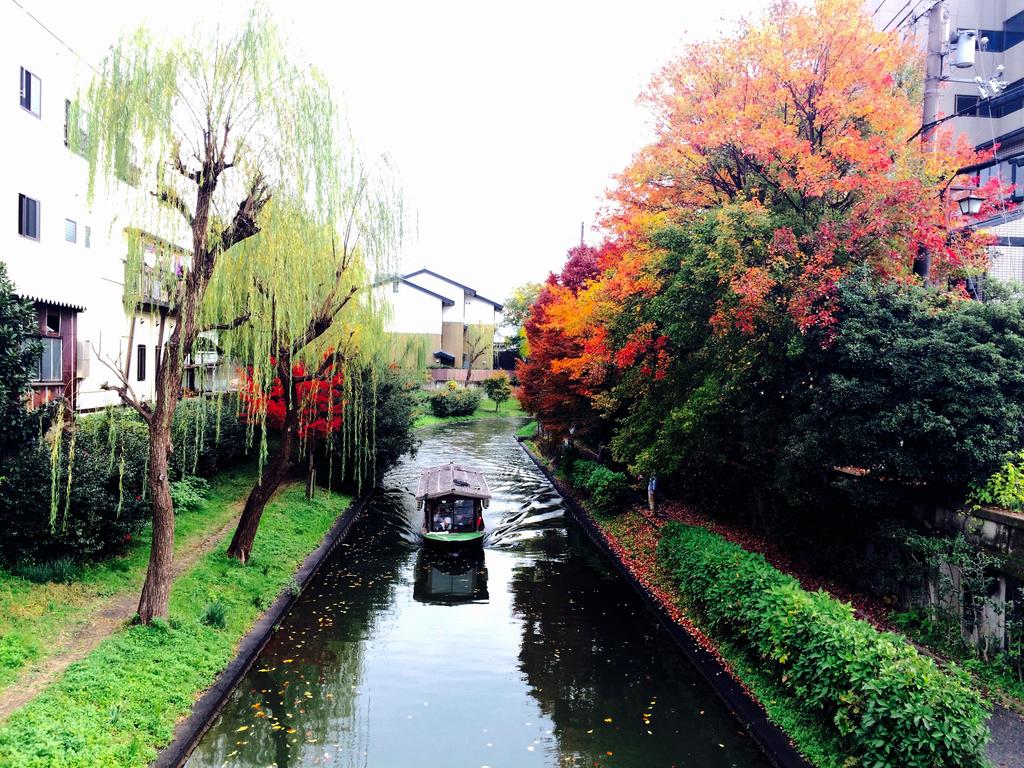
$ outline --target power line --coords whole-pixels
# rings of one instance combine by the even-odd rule
[[[888,30],[889,27],[896,18],[910,5],[913,0],[908,0],[894,15],[889,21],[882,29],[883,32]]]
[[[24,12],[32,20],[66,49],[94,72],[99,75],[100,73],[93,65],[75,50],[58,35],[30,11],[26,8],[17,0],[11,0],[11,2]]]

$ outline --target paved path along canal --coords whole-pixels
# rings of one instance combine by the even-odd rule
[[[191,758],[188,766],[326,766],[380,768],[518,768],[566,766],[621,768],[768,766],[767,761],[645,608],[640,599],[585,537],[566,521],[559,496],[511,437],[511,422],[493,421],[436,427],[424,432],[420,452],[387,475],[366,514],[308,587]],[[494,496],[485,516],[489,536],[482,557],[456,562],[431,557],[417,545],[413,490],[421,468],[451,460],[478,466],[488,475]]]

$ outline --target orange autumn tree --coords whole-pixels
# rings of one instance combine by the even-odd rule
[[[656,75],[642,99],[655,116],[655,137],[620,175],[602,222],[607,241],[601,247],[597,274],[574,291],[550,282],[531,319],[531,363],[522,370],[523,391],[550,391],[549,405],[534,397],[541,420],[558,423],[558,395],[579,395],[613,424],[667,377],[673,365],[690,365],[701,327],[723,346],[700,350],[701,359],[717,361],[721,381],[751,369],[751,360],[766,354],[766,339],[814,334],[826,345],[836,332],[839,280],[863,266],[885,281],[913,283],[915,265],[930,258],[930,283],[942,287],[983,267],[985,239],[968,230],[948,188],[962,169],[983,159],[963,141],[941,131],[927,148],[915,136],[919,127],[921,53],[891,33],[877,32],[858,0],[819,0],[807,3],[778,0],[760,19],[743,22],[735,32],[688,48]],[[676,297],[680,260],[665,248],[664,232],[700,230],[702,295]],[[686,344],[673,339],[670,288],[679,313],[695,312]],[[995,200],[1000,191],[991,184],[983,192]],[[711,375],[689,368],[686,377]]]
[[[867,263],[879,274],[898,280],[911,279],[915,258],[930,254],[932,280],[941,281],[962,271],[981,268],[984,242],[953,230],[962,224],[953,197],[940,195],[958,170],[981,159],[963,140],[955,142],[949,132],[938,134],[933,149],[912,138],[920,125],[920,52],[895,34],[877,31],[858,0],[819,0],[809,4],[778,0],[759,21],[743,23],[735,35],[695,45],[662,69],[642,98],[655,115],[657,139],[639,152],[611,196],[617,205],[605,221],[613,234],[633,231],[637,220],[656,224],[683,221],[693,212],[744,201],[763,207],[777,219],[776,234],[767,251],[735,250],[721,276],[732,288],[715,318],[716,325],[749,331],[775,308],[788,313],[801,329],[834,323],[834,285],[853,265]]]

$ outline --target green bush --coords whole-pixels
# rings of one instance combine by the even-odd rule
[[[601,514],[613,514],[620,511],[628,488],[627,478],[623,473],[611,470],[604,466],[592,461],[579,459],[569,463],[568,476],[573,486],[582,493],[593,510]]]
[[[241,460],[246,452],[248,427],[239,412],[240,403],[237,395],[223,395],[218,398],[196,397],[182,400],[176,409],[172,426],[173,442],[175,449],[170,458],[173,477],[182,478],[190,475],[211,476],[231,466]]]
[[[362,387],[362,398],[364,403],[373,403],[373,428],[367,426],[372,438],[373,453],[368,462],[360,442],[336,435],[330,450],[328,466],[322,468],[321,477],[330,480],[333,485],[359,490],[364,482],[376,482],[406,455],[415,453],[417,444],[412,425],[415,417],[418,393],[422,391],[419,380],[388,367],[382,371],[373,371],[367,368],[359,375],[358,386]]]
[[[65,558],[78,559],[102,557],[121,549],[142,527],[150,516],[146,490],[148,430],[137,417],[120,408],[77,418],[72,427],[62,432],[55,450],[56,429],[47,429],[45,437],[32,440],[16,453],[0,458],[0,559],[12,564],[45,563]],[[56,472],[50,459],[56,454]]]
[[[984,483],[974,485],[968,498],[968,503],[975,506],[993,505],[1017,511],[1024,511],[1024,450],[1011,455],[1003,466]]]
[[[226,605],[218,599],[208,604],[201,618],[201,623],[215,628],[222,629],[226,628],[227,610]]]
[[[79,560],[105,557],[122,549],[147,523],[151,512],[147,486],[149,439],[147,426],[132,412],[121,407],[76,417],[73,424],[59,432],[55,427],[56,408],[51,406],[20,414],[28,438],[17,451],[0,455],[0,561],[23,568],[30,563],[47,563],[64,558]],[[223,398],[218,429],[215,400],[192,399],[181,402],[175,415],[172,477],[195,472],[208,476],[235,463],[244,455],[246,426],[237,418],[235,398]],[[185,512],[201,503],[202,481],[191,479],[172,484],[172,495]]]
[[[985,745],[988,738],[985,705],[964,671],[952,665],[945,673],[897,635],[878,631],[854,617],[852,608],[821,592],[805,592],[795,579],[773,568],[761,555],[751,553],[703,529],[674,523],[665,527],[657,555],[711,635],[724,635],[747,648],[807,707],[833,723],[857,765],[872,767],[940,768],[944,766],[986,767]]]
[[[34,583],[68,583],[78,578],[81,568],[69,558],[61,558],[56,560],[42,563],[33,563],[25,564],[16,573],[23,578]]]
[[[200,509],[209,493],[209,482],[201,477],[190,475],[170,484],[171,495],[174,507],[176,513],[185,513],[194,512]]]
[[[466,387],[457,385],[448,386],[430,394],[429,401],[433,415],[437,417],[467,416],[473,414],[479,406],[481,401],[481,394],[476,390]]]

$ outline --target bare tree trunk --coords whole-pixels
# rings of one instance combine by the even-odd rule
[[[174,513],[168,476],[169,456],[173,452],[172,433],[173,416],[182,392],[182,378],[184,367],[184,356],[190,354],[197,331],[199,306],[206,289],[213,263],[198,257],[178,298],[179,319],[163,350],[157,350],[162,363],[156,372],[154,392],[155,403],[149,422],[150,451],[148,477],[152,508],[152,538],[149,564],[138,607],[139,621],[147,625],[153,618],[168,616],[174,547]],[[201,186],[197,195],[196,216],[197,225],[193,227],[193,253],[206,254],[206,232],[211,188]]]
[[[307,500],[311,500],[315,498],[316,478],[316,472],[315,451],[316,445],[315,436],[311,434],[307,439],[307,462],[306,485],[306,496]]]
[[[167,616],[174,547],[174,515],[168,479],[168,458],[170,447],[170,434],[153,427],[150,437],[149,466],[148,481],[152,504],[152,541],[148,568],[138,607],[139,620],[143,623],[149,623],[153,618]]]
[[[148,624],[154,617],[167,617],[174,548],[174,512],[169,483],[169,457],[173,449],[171,429],[174,411],[180,396],[180,382],[182,362],[176,350],[178,328],[172,336],[173,343],[157,373],[156,388],[157,401],[149,427],[150,448],[149,453],[148,483],[152,506],[152,538],[149,564],[138,607],[139,621]]]
[[[286,413],[278,449],[264,471],[261,481],[255,485],[247,500],[234,535],[227,551],[228,556],[246,563],[251,555],[255,538],[262,515],[269,500],[287,477],[295,442],[299,419],[299,398],[292,398]]]

